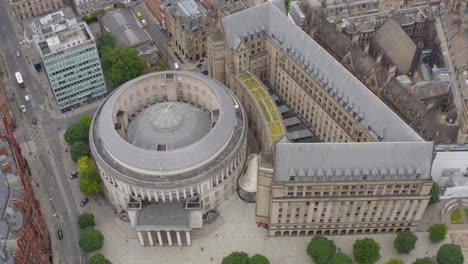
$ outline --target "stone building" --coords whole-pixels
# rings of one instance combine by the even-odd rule
[[[172,34],[172,11],[179,0],[145,0],[145,4],[148,9],[151,13],[154,18],[157,19],[159,28],[171,34]]]
[[[99,10],[101,10],[107,7],[112,6],[116,3],[120,1],[116,0],[72,0],[73,5],[76,11],[79,15],[83,15]]]
[[[181,54],[186,58],[190,60],[199,60],[206,57],[206,42],[208,34],[215,24],[216,20],[212,13],[207,11],[194,0],[185,0],[177,3],[177,7],[173,15],[172,30],[172,34],[174,45]]]
[[[102,179],[104,192],[108,199],[118,212],[126,212],[132,226],[137,233],[141,246],[182,245],[191,245],[190,231],[203,228],[202,214],[208,215],[233,194],[237,186],[237,179],[242,172],[247,158],[247,121],[244,110],[238,100],[224,85],[203,75],[185,71],[170,71],[153,73],[138,77],[122,85],[104,101],[96,112],[90,132],[90,147]]]
[[[404,230],[415,230],[428,203],[431,188],[430,169],[432,158],[432,142],[426,142],[408,126],[351,73],[309,36],[285,16],[285,9],[282,1],[272,1],[222,18],[221,27],[212,33],[208,41],[208,69],[211,76],[227,85],[245,105],[268,104],[265,96],[285,104],[276,110],[260,107],[265,119],[262,124],[275,122],[274,111],[281,112],[280,122],[285,123],[285,116],[280,108],[287,107],[324,143],[292,143],[289,133],[279,140],[274,137],[283,128],[267,124],[269,133],[254,133],[258,140],[263,144],[258,166],[256,219],[258,226],[268,227],[270,236],[290,235],[383,233]],[[267,94],[263,95],[247,74],[268,86]],[[257,120],[255,108],[245,110],[250,120]]]
[[[25,0],[10,0],[11,5],[17,19],[21,20],[36,16],[58,9],[63,7],[63,0],[45,0],[41,1]]]

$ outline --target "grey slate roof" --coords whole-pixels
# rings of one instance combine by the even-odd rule
[[[232,137],[236,124],[236,116],[233,98],[222,84],[214,80],[193,72],[177,71],[168,71],[166,72],[153,73],[141,76],[126,83],[113,92],[101,105],[97,112],[93,122],[93,127],[92,132],[97,140],[102,141],[103,148],[101,151],[107,155],[111,156],[114,163],[118,163],[125,168],[130,168],[134,174],[139,173],[156,176],[166,176],[186,172],[197,168],[212,161],[226,146]],[[182,148],[158,152],[138,147],[128,142],[119,135],[114,128],[113,117],[114,105],[124,91],[136,83],[143,81],[150,76],[167,74],[165,73],[173,73],[175,81],[179,75],[183,75],[198,79],[206,83],[212,89],[220,103],[220,115],[217,123],[203,138],[192,144]],[[134,178],[138,175],[132,175]]]
[[[350,113],[356,112],[356,119],[361,119],[360,126],[384,142],[422,141],[422,138],[409,127],[390,109],[351,73],[309,36],[290,20],[271,2],[262,4],[222,18],[222,25],[224,29],[227,46],[231,49],[237,49],[242,42],[252,40],[265,34],[272,38],[276,43],[282,47],[283,52],[303,67],[310,76],[324,86],[330,88],[329,93],[334,94],[335,99],[346,106]]]
[[[412,62],[416,51],[416,45],[410,37],[406,33],[401,27],[399,23],[394,19],[390,17],[377,31],[375,37],[375,41],[377,44],[398,68],[401,72],[405,74],[409,72],[411,67]]]
[[[136,227],[135,228],[140,231],[147,230],[190,230],[190,211],[185,209],[185,201],[181,202],[173,202],[151,203],[144,205],[143,206],[138,215]]]
[[[393,143],[374,142],[370,143],[303,143],[299,144],[291,143],[276,143],[275,164],[275,180],[280,181],[290,181],[292,176],[297,180],[310,181],[366,180],[413,179],[419,174],[418,179],[430,179],[430,173],[432,161],[432,152],[433,146],[432,142],[405,142]],[[365,179],[363,175],[368,175]]]
[[[120,8],[106,14],[102,17],[101,22],[106,30],[110,32],[115,36],[118,43],[124,46],[128,47],[132,47],[138,45],[147,41],[150,39],[146,33],[140,28],[137,21],[135,17],[132,13],[129,8]]]

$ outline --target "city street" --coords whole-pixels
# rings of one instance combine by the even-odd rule
[[[79,238],[79,231],[75,221],[79,213],[78,208],[79,201],[83,198],[81,195],[73,196],[68,178],[70,171],[65,171],[62,159],[64,151],[59,141],[60,131],[66,129],[69,123],[78,120],[83,113],[75,114],[71,111],[68,115],[60,114],[54,101],[46,78],[43,72],[37,74],[32,64],[28,45],[21,45],[18,36],[22,36],[20,25],[13,16],[7,1],[0,1],[0,31],[2,35],[0,42],[0,49],[5,58],[11,80],[5,83],[16,125],[15,135],[18,141],[23,147],[23,154],[29,160],[36,160],[30,165],[33,179],[40,188],[36,190],[36,195],[40,201],[44,216],[49,229],[54,257],[54,263],[86,263],[86,256],[81,250],[78,244]],[[15,77],[15,72],[20,72],[25,84],[25,88],[18,88]],[[57,237],[57,231],[60,227],[63,231],[64,237],[60,242]],[[98,106],[96,102],[87,111],[92,114]],[[25,114],[19,110],[21,105],[25,105],[26,109]],[[37,118],[38,125],[32,124],[32,118]],[[29,95],[31,102],[25,102],[25,95]]]

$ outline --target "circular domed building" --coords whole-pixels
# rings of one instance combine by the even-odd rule
[[[128,211],[131,224],[138,230],[138,226],[161,225],[165,223],[183,225],[193,228],[197,223],[186,223],[187,218],[196,219],[188,215],[197,207],[201,214],[214,208],[227,199],[236,188],[236,181],[244,166],[247,154],[247,121],[244,111],[236,97],[222,84],[217,81],[196,73],[179,71],[169,71],[145,75],[125,83],[108,96],[98,109],[94,117],[90,134],[91,150],[102,178],[105,193],[113,205],[120,210]],[[175,223],[174,217],[184,219],[184,224]],[[170,219],[155,219],[164,215]]]

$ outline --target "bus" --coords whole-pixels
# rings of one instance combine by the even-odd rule
[[[20,72],[16,72],[15,75],[17,83],[20,88],[24,88],[25,86],[25,85]]]
[[[139,12],[137,12],[136,15],[139,20],[143,20],[143,17],[141,13]]]

